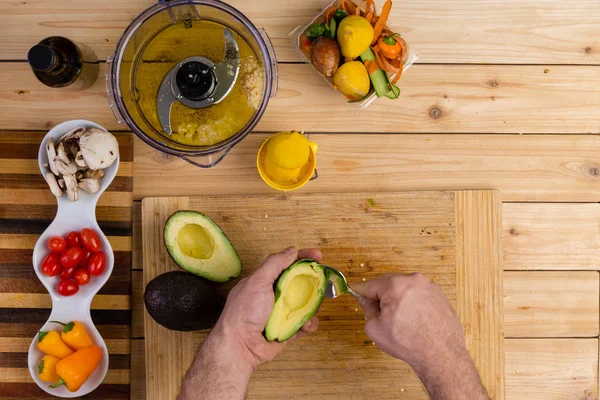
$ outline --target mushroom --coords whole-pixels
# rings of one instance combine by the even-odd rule
[[[52,193],[57,197],[62,197],[63,193],[58,183],[55,175],[51,172],[46,172],[45,177],[46,180],[50,188]]]
[[[70,163],[66,164],[62,161],[57,158],[55,161],[55,165],[58,172],[63,175],[72,175],[76,173],[78,168],[77,169],[77,165],[73,162],[68,162]]]
[[[86,131],[86,127],[84,126],[79,126],[66,133],[66,134],[61,137],[60,141],[67,141],[77,139],[79,139],[84,132]]]
[[[93,170],[97,170],[106,168],[113,164],[119,154],[118,142],[112,134],[103,130],[95,128],[91,128],[82,134],[79,140],[79,144],[82,155],[88,167]]]
[[[65,189],[66,188],[64,179],[60,178],[62,179],[58,179],[58,184],[61,189]]]
[[[98,180],[93,178],[91,179],[83,179],[79,182],[78,186],[83,190],[88,193],[92,194],[97,193],[100,189],[100,185]]]
[[[52,138],[49,138],[46,144],[46,148],[48,157],[48,161],[49,167],[52,173],[56,175],[60,175],[56,167],[54,160],[56,156],[56,150],[54,144],[54,138],[50,137]]]
[[[86,164],[84,159],[83,158],[81,151],[78,151],[76,154],[75,158],[75,162],[80,168],[78,169],[85,169],[87,168],[87,164]]]
[[[68,165],[71,161],[65,151],[64,144],[60,141],[56,149],[57,156],[54,159],[55,162],[60,161]]]
[[[71,174],[68,174],[63,176],[64,181],[66,186],[68,199],[70,202],[74,202],[78,200],[78,187],[77,182],[75,176]]]
[[[104,172],[102,169],[98,170],[94,170],[88,169],[83,172],[83,177],[86,178],[100,179],[104,177]]]

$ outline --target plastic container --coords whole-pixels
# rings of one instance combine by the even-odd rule
[[[52,300],[52,310],[47,322],[38,329],[42,331],[51,330],[62,331],[62,326],[49,321],[59,321],[67,323],[71,321],[79,321],[83,323],[93,342],[102,349],[103,357],[97,368],[78,391],[72,393],[64,386],[49,388],[50,384],[41,380],[38,375],[37,367],[44,354],[37,348],[38,334],[33,338],[28,355],[28,367],[34,382],[44,391],[54,396],[68,398],[84,396],[98,387],[102,382],[108,370],[109,356],[105,342],[93,323],[90,312],[91,301],[95,295],[104,285],[111,275],[114,264],[114,253],[108,240],[98,226],[95,210],[99,198],[116,176],[120,161],[119,157],[113,164],[104,170],[105,174],[100,181],[100,190],[92,195],[79,189],[79,201],[69,202],[66,195],[57,198],[58,206],[57,215],[51,224],[42,234],[35,245],[33,253],[33,268],[38,278],[46,288]],[[47,241],[51,236],[65,236],[72,231],[79,231],[84,228],[91,228],[98,234],[102,249],[106,256],[106,269],[100,276],[94,276],[88,284],[80,287],[79,292],[71,296],[62,296],[57,292],[58,276],[50,277],[43,275],[40,267],[44,257],[48,254]],[[43,164],[48,161],[45,145],[50,136],[57,140],[76,126],[85,126],[105,129],[99,125],[85,120],[74,120],[61,123],[49,131],[41,143],[38,158],[39,167],[43,177],[47,171]]]
[[[181,158],[199,167],[209,168],[221,161],[226,154],[254,128],[263,114],[270,98],[277,94],[278,69],[274,49],[265,30],[256,28],[249,19],[236,9],[227,4],[217,0],[161,0],[156,4],[149,7],[133,20],[120,38],[113,56],[107,59],[105,74],[105,84],[110,106],[118,122],[127,124],[132,131],[146,143],[158,150]],[[136,91],[134,82],[136,70],[144,49],[157,34],[171,25],[179,23],[192,23],[198,20],[208,20],[224,25],[244,38],[253,49],[264,72],[265,82],[262,99],[258,108],[243,129],[224,141],[210,146],[193,146],[182,144],[170,139],[165,133],[157,130],[142,113],[137,103],[140,93]]]
[[[341,98],[344,102],[355,105],[360,108],[364,108],[368,106],[377,99],[377,95],[373,92],[362,99],[358,100],[348,100],[343,94],[336,90],[332,77],[328,77],[320,73],[312,64],[309,57],[302,51],[301,42],[301,38],[308,27],[314,23],[320,23],[324,21],[324,14],[329,8],[340,5],[340,0],[334,0],[324,8],[312,19],[305,24],[297,26],[289,35],[294,48],[298,54],[302,61],[310,65],[316,73],[320,75]],[[419,57],[419,53],[407,43],[408,47],[407,55],[404,57],[403,72],[404,74],[408,68],[414,64]],[[389,78],[393,79],[394,75]]]

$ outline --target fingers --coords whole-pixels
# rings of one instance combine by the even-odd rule
[[[381,299],[384,289],[385,291],[387,277],[383,277],[364,282],[360,282],[352,285],[352,289],[362,297],[369,298],[367,299],[377,300]]]
[[[298,251],[293,247],[290,247],[279,253],[269,255],[260,267],[253,275],[253,280],[259,284],[264,285],[272,285],[282,272],[297,259],[310,258],[320,261],[322,254],[318,249],[303,249]]]
[[[310,320],[305,323],[297,333],[296,333],[292,339],[295,338],[300,338],[308,335],[317,331],[319,326],[319,321],[317,317],[313,316]]]
[[[359,298],[360,304],[364,311],[365,317],[368,320],[378,317],[380,312],[381,312],[379,302],[375,300],[370,299],[363,297]]]
[[[316,261],[321,261],[322,257],[322,254],[320,250],[312,248],[307,248],[309,249],[302,249],[298,251],[298,258],[301,259],[313,259]]]

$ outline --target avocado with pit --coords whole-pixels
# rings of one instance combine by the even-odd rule
[[[144,302],[150,316],[159,324],[168,329],[182,331],[191,331],[212,328],[217,321],[224,307],[225,299],[202,278],[183,271],[172,271],[160,275],[151,280],[145,288],[144,297]]]
[[[177,211],[171,215],[165,223],[164,234],[164,241],[168,252],[176,264],[189,272],[215,282],[225,282],[238,277],[241,272],[241,261],[231,242],[217,224],[204,214],[194,211]]]
[[[275,302],[269,318],[265,327],[265,336],[268,341],[284,341],[292,337],[317,311],[322,302],[328,281],[326,267],[311,259],[303,259],[295,262],[286,269],[277,280],[275,287]]]

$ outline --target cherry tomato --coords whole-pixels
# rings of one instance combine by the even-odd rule
[[[100,240],[96,232],[91,229],[85,228],[81,232],[81,240],[84,247],[92,252],[97,252],[101,250]]]
[[[101,274],[105,270],[106,264],[106,258],[105,253],[101,251],[93,254],[90,259],[88,263],[88,269],[89,273],[93,276],[97,276]]]
[[[62,280],[67,280],[72,278],[78,266],[73,266],[75,267],[69,267],[63,268],[59,276],[59,279]]]
[[[51,252],[56,253],[61,253],[67,248],[67,244],[64,238],[60,236],[55,236],[57,237],[51,237],[48,242],[48,247]]]
[[[73,247],[67,249],[60,257],[60,264],[65,268],[74,267],[78,267],[83,257],[83,250],[78,247]]]
[[[61,271],[60,259],[60,255],[56,253],[49,253],[44,259],[41,265],[41,270],[44,275],[52,277],[60,273]]]
[[[79,284],[73,280],[69,279],[70,280],[61,280],[58,285],[57,289],[59,293],[60,294],[64,296],[70,296],[76,294],[79,290]]]
[[[90,279],[90,275],[88,271],[84,269],[78,269],[75,273],[74,278],[76,282],[80,285],[85,285],[89,283]]]
[[[90,251],[86,249],[83,249],[83,256],[81,261],[79,265],[80,267],[86,269],[89,259],[93,253]]]
[[[67,246],[69,248],[77,247],[81,247],[81,238],[80,233],[76,231],[73,231],[68,234],[66,238]]]

